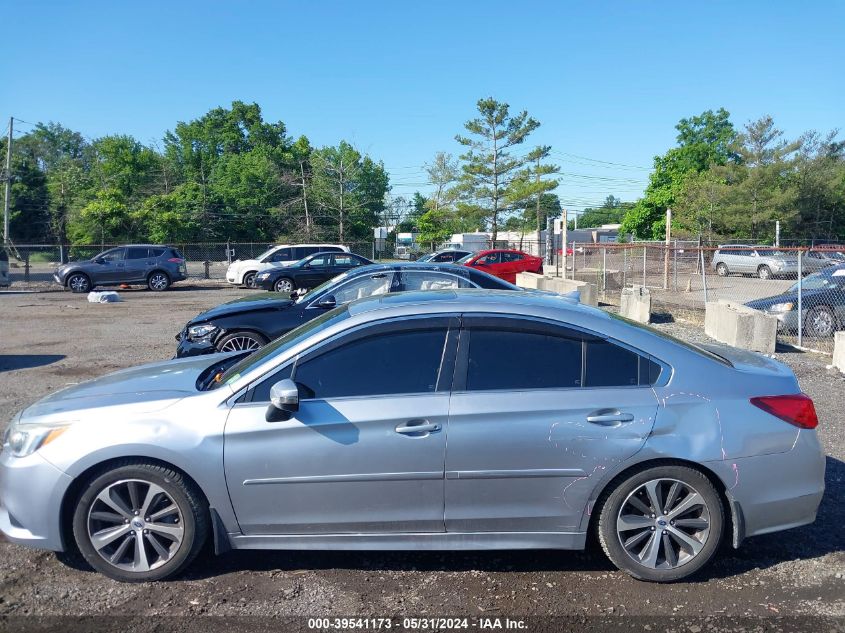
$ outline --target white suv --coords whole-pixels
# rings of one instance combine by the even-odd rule
[[[253,287],[255,275],[259,269],[265,269],[269,267],[283,267],[294,263],[309,255],[319,252],[333,251],[338,252],[349,252],[349,248],[343,245],[329,244],[298,244],[296,245],[278,245],[271,248],[254,259],[236,260],[227,268],[226,279],[231,284]]]

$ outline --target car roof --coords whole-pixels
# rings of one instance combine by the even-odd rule
[[[168,248],[172,248],[168,245],[164,244],[159,244],[145,243],[143,244],[126,244],[121,246],[117,246],[114,248],[122,247],[126,248],[139,247],[143,248],[145,247]]]

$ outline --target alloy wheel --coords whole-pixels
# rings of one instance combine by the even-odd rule
[[[288,279],[284,278],[277,281],[275,285],[275,290],[278,292],[287,292],[289,293],[293,291],[293,283]]]
[[[616,522],[616,530],[619,541],[626,553],[637,563],[651,569],[674,569],[690,562],[701,552],[708,540],[711,525],[710,512],[704,497],[690,485],[679,480],[662,478],[648,481],[639,486],[626,498],[619,511]]]
[[[258,341],[251,337],[246,335],[240,335],[229,338],[220,347],[220,352],[250,351],[259,349],[261,345]]]
[[[88,537],[93,548],[107,563],[121,570],[135,572],[146,572],[157,568],[171,560],[182,544],[184,535],[182,511],[168,493],[155,483],[139,479],[125,479],[110,484],[97,495],[89,510],[87,520]]]
[[[808,317],[809,323],[809,328],[815,336],[822,337],[830,336],[834,328],[834,318],[832,314],[826,310],[813,309]]]
[[[159,291],[164,290],[168,287],[169,283],[168,278],[164,274],[160,273],[156,273],[150,277],[149,284],[151,289]]]
[[[84,292],[88,290],[89,284],[88,279],[83,275],[73,275],[69,281],[69,285],[72,291],[78,293]]]

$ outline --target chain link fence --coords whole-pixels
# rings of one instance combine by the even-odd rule
[[[703,324],[706,302],[724,300],[761,310],[778,318],[778,340],[784,343],[832,354],[834,331],[845,329],[845,250],[825,249],[755,247],[721,248],[699,246],[697,242],[674,241],[670,243],[636,242],[628,244],[573,244],[566,260],[566,277],[596,284],[601,303],[619,307],[623,287],[644,286],[650,290],[653,312]]]

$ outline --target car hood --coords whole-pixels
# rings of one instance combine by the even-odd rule
[[[798,298],[796,292],[787,292],[782,294],[750,301],[745,304],[748,307],[758,310],[765,311],[769,309],[773,306],[780,303],[789,302],[797,303]],[[802,295],[802,299],[806,300],[830,291],[819,289],[808,290],[804,289]]]
[[[197,394],[196,382],[201,373],[212,364],[220,360],[219,354],[193,358],[167,361],[143,365],[114,372],[93,380],[69,386],[51,394],[22,411],[20,421],[25,424],[28,418],[42,418],[81,410],[133,404],[135,412],[149,412],[163,409],[187,396]]]
[[[188,325],[209,321],[221,317],[257,311],[286,309],[294,304],[288,293],[277,293],[273,292],[256,295],[249,295],[217,306],[199,314],[190,321]]]

